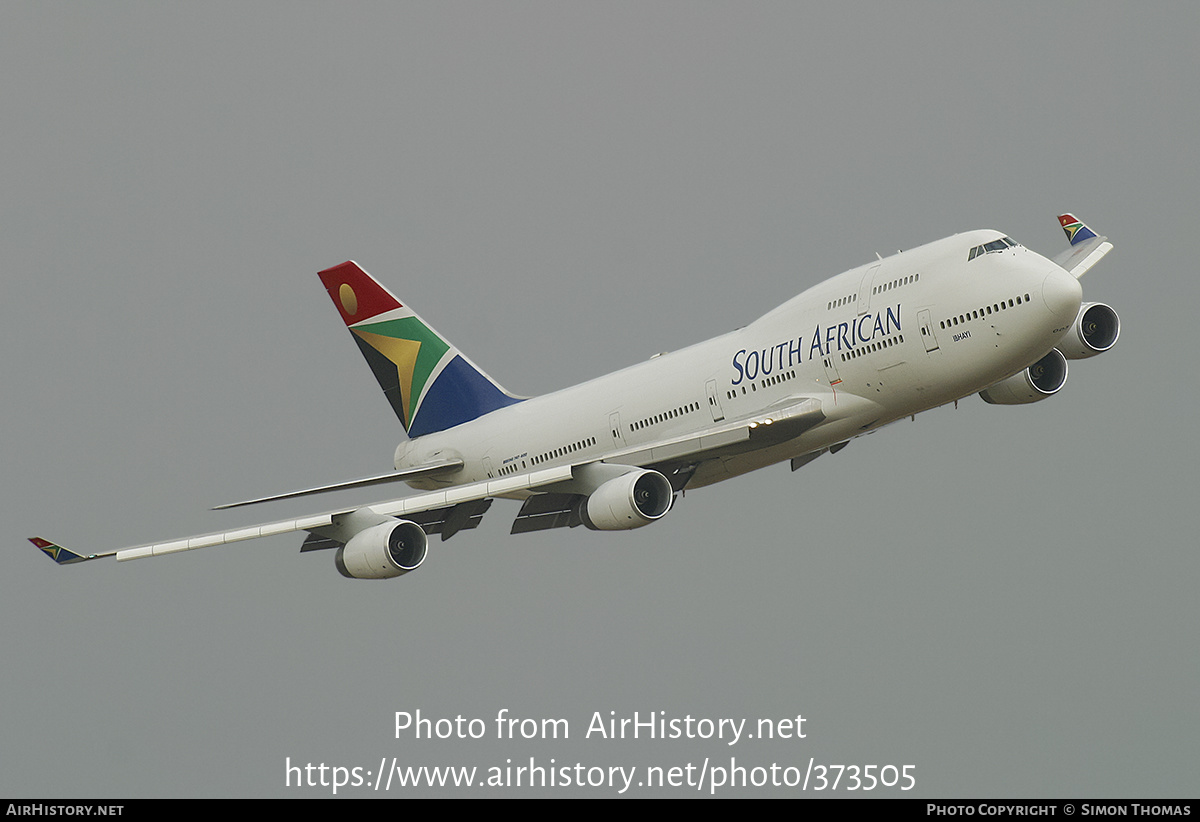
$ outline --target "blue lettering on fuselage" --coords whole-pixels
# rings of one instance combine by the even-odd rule
[[[740,360],[746,353],[745,349],[742,349],[735,354],[732,362],[733,366],[737,372],[737,377],[732,381],[731,385],[739,385],[743,380],[744,370]]]
[[[873,314],[868,312],[852,320],[823,326],[819,322],[811,333],[808,360],[850,350],[901,330],[901,304],[886,307],[883,313]],[[735,386],[802,363],[803,334],[760,349],[750,350],[742,349],[734,354],[731,363],[736,373],[730,384]]]
[[[862,331],[864,324],[869,325],[869,322],[871,315],[868,313],[859,318],[857,322],[856,335],[857,339],[862,343],[866,343],[870,342],[871,338],[870,336],[864,336]]]
[[[898,303],[895,307],[895,313],[893,314],[892,306],[887,308],[888,330],[886,333],[891,333],[894,326],[894,330],[899,331],[900,329],[900,306]]]
[[[737,386],[742,383],[744,379],[752,381],[761,376],[766,377],[777,370],[781,370],[801,361],[799,347],[800,340],[798,337],[793,348],[791,341],[786,341],[769,348],[748,351],[743,348],[733,356],[732,364],[737,374],[730,384]]]
[[[757,350],[750,352],[746,359],[746,375],[748,379],[753,380],[757,378],[760,364],[759,359],[759,353]]]

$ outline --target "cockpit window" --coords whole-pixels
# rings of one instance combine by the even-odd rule
[[[969,251],[968,261],[972,260],[987,253],[1001,252],[1011,247],[1014,248],[1020,245],[1008,237],[1007,237],[974,247]]]

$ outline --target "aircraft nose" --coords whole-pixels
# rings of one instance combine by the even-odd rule
[[[1082,286],[1076,278],[1064,270],[1057,270],[1048,274],[1043,283],[1042,290],[1044,302],[1052,313],[1064,319],[1074,319],[1078,312],[1082,301]]]

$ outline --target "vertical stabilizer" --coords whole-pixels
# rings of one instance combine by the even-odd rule
[[[320,278],[406,431],[411,438],[447,429],[521,400],[507,392],[353,261],[349,261],[320,272]]]

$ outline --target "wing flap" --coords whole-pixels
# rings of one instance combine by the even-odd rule
[[[576,505],[580,497],[576,494],[562,493],[543,493],[528,497],[513,523],[510,534],[518,534],[564,527],[572,527],[582,524],[582,520],[577,516]]]
[[[422,527],[427,534],[440,534],[443,542],[462,530],[469,530],[477,528],[493,501],[490,497],[463,502],[447,508],[435,509],[425,512],[410,514],[408,518]]]

